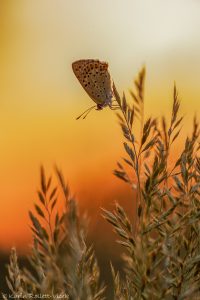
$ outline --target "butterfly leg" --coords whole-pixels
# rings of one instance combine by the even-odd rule
[[[110,107],[111,110],[116,110],[120,109],[119,105],[118,107]]]
[[[117,103],[116,105],[114,104],[115,105],[112,104],[110,105],[109,106],[111,110],[116,110],[120,109],[120,107]]]

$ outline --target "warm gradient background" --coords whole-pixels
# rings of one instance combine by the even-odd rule
[[[200,109],[200,2],[196,0],[81,0],[34,0],[20,0],[16,1],[0,0],[0,175],[0,248],[5,250],[14,245],[22,251],[26,251],[31,241],[27,215],[28,210],[32,208],[39,182],[39,165],[43,163],[48,172],[52,172],[52,168],[55,163],[62,168],[73,191],[76,195],[82,209],[87,210],[92,217],[91,224],[91,234],[98,236],[97,243],[102,243],[100,236],[101,231],[99,213],[99,206],[112,204],[115,199],[120,199],[126,205],[130,199],[130,192],[122,193],[126,186],[112,176],[112,170],[115,166],[116,160],[122,156],[121,134],[112,111],[93,112],[85,121],[76,121],[75,117],[91,105],[91,101],[81,87],[71,70],[71,63],[75,60],[83,58],[98,58],[109,62],[111,73],[120,91],[127,91],[132,85],[132,79],[144,63],[147,67],[146,100],[146,115],[169,115],[173,83],[176,80],[182,102],[182,112],[185,116],[185,132],[189,131],[189,123],[193,114]]]

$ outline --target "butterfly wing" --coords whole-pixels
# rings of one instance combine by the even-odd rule
[[[95,103],[103,105],[110,103],[112,96],[112,84],[110,74],[108,70],[108,64],[105,62],[101,62],[98,60],[86,59],[88,60],[82,60],[76,61],[72,64],[72,68],[77,78],[84,89]]]

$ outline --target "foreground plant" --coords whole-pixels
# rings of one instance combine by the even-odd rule
[[[174,165],[170,166],[172,148],[179,137],[183,119],[179,114],[179,102],[177,90],[175,86],[173,92],[173,104],[169,125],[165,118],[158,120],[151,118],[145,119],[144,106],[144,93],[145,69],[142,69],[135,83],[135,91],[131,91],[132,104],[128,103],[125,94],[120,97],[115,86],[113,88],[116,101],[119,109],[117,114],[125,140],[124,145],[126,156],[123,161],[118,162],[114,174],[129,185],[133,191],[133,205],[135,205],[135,215],[132,221],[123,208],[117,202],[113,212],[103,209],[103,216],[113,227],[124,250],[122,260],[125,277],[118,273],[111,264],[114,300],[167,299],[200,299],[200,172],[199,141],[200,129],[196,118],[194,118],[192,135],[186,138],[185,144]],[[35,204],[36,213],[30,212],[34,242],[30,259],[32,271],[25,269],[21,270],[18,265],[16,251],[12,249],[8,271],[8,286],[13,295],[46,294],[51,297],[55,295],[74,300],[104,299],[105,286],[101,286],[99,270],[92,248],[87,245],[85,225],[77,210],[76,203],[71,196],[60,171],[56,169],[57,178],[65,200],[65,211],[59,215],[57,211],[57,187],[53,187],[51,178],[46,178],[43,168],[41,168],[41,187],[38,193],[39,204]],[[139,132],[135,132],[138,120],[140,125]]]
[[[170,124],[163,117],[160,123],[151,117],[144,121],[144,85],[145,72],[143,68],[135,82],[136,92],[131,91],[133,102],[130,107],[124,94],[122,100],[114,87],[115,96],[122,112],[118,116],[123,134],[126,140],[124,144],[125,151],[128,157],[124,157],[124,162],[132,171],[132,177],[127,169],[122,163],[118,163],[118,169],[114,171],[115,175],[135,189],[134,199],[136,206],[133,229],[131,223],[123,208],[117,203],[114,213],[103,209],[104,218],[111,223],[120,238],[119,242],[125,249],[123,257],[126,279],[122,281],[119,274],[112,269],[113,278],[115,287],[114,299],[190,299],[200,299],[200,293],[200,178],[199,137],[200,132],[198,122],[194,119],[192,136],[187,138],[185,142],[185,147],[173,167],[169,169],[169,163],[171,146],[178,138],[183,118],[178,116],[179,108],[179,102],[176,87],[174,87],[173,102]],[[139,139],[132,130],[136,118],[140,120],[141,127]]]

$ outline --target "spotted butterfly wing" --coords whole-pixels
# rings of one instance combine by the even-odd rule
[[[102,62],[98,60],[88,59],[84,60],[79,60],[72,63],[72,68],[77,78],[84,89],[95,103],[101,105],[102,107],[111,104],[112,94],[112,84],[110,74],[108,70],[108,65],[106,62]]]

